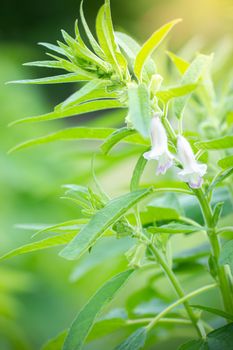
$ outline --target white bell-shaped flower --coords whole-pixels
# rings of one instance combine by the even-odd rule
[[[207,165],[205,164],[198,163],[196,159],[192,149],[189,142],[182,136],[180,135],[178,138],[177,142],[178,154],[179,160],[181,161],[183,168],[178,174],[183,181],[188,183],[190,187],[196,189],[201,187],[203,182],[203,177],[205,174],[207,170]]]
[[[151,150],[145,153],[144,154],[144,158],[148,160],[156,160],[158,161],[158,165],[156,173],[157,175],[161,174],[165,174],[166,171],[172,166],[173,162],[173,157],[171,153],[169,152],[168,147],[168,141],[166,132],[164,127],[160,119],[159,114],[154,114],[156,115],[152,118],[151,125],[151,142],[152,146]]]

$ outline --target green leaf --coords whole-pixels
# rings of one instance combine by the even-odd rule
[[[75,128],[70,128],[58,131],[54,133],[27,141],[13,147],[9,152],[10,153],[27,148],[33,146],[47,143],[54,142],[60,140],[60,141],[69,140],[102,140],[107,138],[116,129],[108,128],[93,128],[81,127],[77,127]]]
[[[199,339],[201,340],[192,340],[184,344],[179,347],[179,350],[209,350],[209,349],[205,340]]]
[[[66,248],[61,251],[60,255],[68,260],[72,260],[78,258],[85,253],[88,249],[94,245],[97,240],[101,237],[108,228],[112,225],[131,208],[137,203],[150,194],[153,191],[150,189],[145,189],[143,190],[135,191],[119,197],[114,199],[107,203],[107,205],[96,213],[85,227],[80,232],[78,236],[74,238]]]
[[[149,227],[148,230],[151,233],[157,233],[176,234],[181,234],[197,232],[201,231],[202,229],[205,230],[205,228],[201,228],[197,226],[188,225],[172,223],[170,224],[169,224],[157,227]]]
[[[198,84],[187,84],[189,85],[184,85],[176,87],[172,87],[166,90],[161,90],[156,93],[156,96],[166,104],[168,102],[172,99],[175,98],[190,94],[192,92],[196,89],[197,85]]]
[[[50,50],[58,53],[64,56],[66,56],[66,51],[60,47],[59,46],[48,43],[43,42],[39,42],[38,44],[49,49]]]
[[[230,155],[230,156],[223,158],[222,159],[218,161],[218,165],[223,169],[225,169],[233,167],[233,155]]]
[[[121,273],[105,283],[97,292],[88,302],[79,313],[72,324],[64,343],[63,350],[78,350],[82,349],[85,340],[93,326],[97,317],[105,305],[109,303],[114,297],[119,290],[126,282],[131,275],[134,270],[129,270]]]
[[[210,64],[210,60],[212,59],[212,56],[200,55],[199,55],[195,58],[186,71],[182,77],[181,81],[181,85],[194,84],[196,84]],[[175,114],[178,119],[182,117],[183,115],[186,104],[188,101],[189,97],[185,96],[179,98],[174,101],[174,110]]]
[[[83,0],[82,0],[80,6],[80,15],[82,23],[86,33],[88,39],[93,49],[97,55],[103,58],[104,58],[104,53],[100,47],[98,43],[95,39],[90,30],[85,18],[83,8]]]
[[[183,75],[186,71],[190,65],[190,63],[186,61],[182,58],[169,51],[166,52],[169,57],[176,67],[181,74]]]
[[[232,348],[233,340],[233,323],[231,323],[227,325],[217,329],[207,335],[207,338],[208,350],[229,350]]]
[[[62,110],[81,103],[82,102],[87,102],[91,100],[108,98],[108,99],[117,97],[117,93],[113,92],[108,92],[107,90],[107,86],[110,81],[104,80],[100,80],[96,79],[91,81],[86,84],[80,89],[73,94],[63,102],[54,109],[58,110]]]
[[[216,186],[219,185],[230,176],[233,174],[233,167],[231,168],[230,168],[224,171],[222,171],[218,174],[217,175],[213,180],[208,189],[208,193],[214,189],[215,189]]]
[[[53,237],[51,237],[35,242],[25,245],[22,246],[11,251],[0,257],[0,260],[3,260],[16,256],[32,252],[46,249],[55,247],[69,243],[77,234],[77,231],[73,233],[68,233]]]
[[[54,338],[50,340],[43,346],[41,350],[62,350],[62,347],[64,343],[65,338],[67,334],[67,330],[66,330],[62,332]]]
[[[90,220],[86,218],[81,218],[83,219],[76,219],[67,221],[57,224],[53,225],[49,225],[36,231],[33,235],[34,238],[36,235],[48,232],[62,232],[66,231],[66,233],[74,231],[77,233],[82,227],[84,225]]]
[[[130,84],[129,89],[128,87],[129,107],[129,115],[135,129],[144,137],[148,137],[150,133],[151,115],[150,102],[149,93],[145,85],[143,84],[135,85],[137,84]]]
[[[128,129],[127,127],[124,127],[116,130],[110,135],[109,136],[101,146],[101,151],[102,149],[103,153],[107,155],[116,144],[117,144],[123,139],[131,135],[133,135],[137,132],[136,131],[132,129]]]
[[[173,26],[181,21],[180,19],[176,19],[166,24],[157,30],[146,42],[142,47],[138,54],[137,55],[135,62],[134,69],[135,74],[139,81],[141,81],[143,68],[147,60],[153,52],[165,38],[169,32],[173,27]]]
[[[224,202],[218,202],[215,206],[213,212],[213,217],[212,221],[214,226],[216,227],[221,216],[222,210],[223,210]]]
[[[201,305],[190,305],[191,307],[208,312],[215,315],[220,316],[229,320],[233,321],[233,315],[221,310],[214,308]]]
[[[108,60],[113,66],[120,76],[121,76],[121,68],[118,61],[116,52],[117,50],[113,32],[112,31],[112,25],[110,12],[109,8],[109,4],[106,0],[105,3],[100,9],[97,16],[96,23],[96,31],[99,43]]]
[[[233,136],[223,136],[225,137],[221,137],[221,138],[204,141],[202,141],[195,143],[195,145],[198,149],[213,150],[218,150],[222,149],[233,148]]]
[[[137,190],[139,187],[140,180],[144,170],[147,163],[147,161],[144,157],[144,151],[140,156],[138,160],[134,169],[130,184],[130,190],[133,191]]]
[[[83,81],[87,81],[92,79],[96,77],[90,73],[87,73],[83,72],[81,73],[70,73],[62,75],[55,76],[42,78],[38,79],[30,79],[13,81],[9,82],[11,84],[49,84],[66,83]]]
[[[134,66],[136,57],[138,53],[141,49],[141,46],[132,38],[128,35],[124,33],[119,32],[115,32],[117,42],[125,54],[129,62],[132,71]],[[155,63],[152,59],[148,59],[145,64],[144,70],[145,70],[146,75],[151,76],[156,73],[156,67]]]
[[[50,113],[38,116],[21,119],[14,122],[9,125],[13,125],[26,123],[31,122],[36,122],[52,120],[59,119],[76,115],[81,115],[95,111],[103,110],[107,109],[116,108],[123,108],[122,104],[116,100],[95,100],[97,101],[92,101],[75,106],[65,109],[60,110],[56,110]]]
[[[145,327],[141,328],[140,328],[130,335],[125,341],[115,348],[115,350],[139,350],[143,348],[146,340],[147,335],[147,331]]]
[[[230,268],[233,275],[233,240],[231,240],[224,244],[220,254],[220,259],[219,261],[221,265],[225,265],[225,264],[229,265]]]

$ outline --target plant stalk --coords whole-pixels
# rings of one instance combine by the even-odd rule
[[[232,288],[228,272],[224,266],[219,266],[219,259],[221,248],[221,244],[215,228],[213,222],[213,216],[212,209],[202,189],[194,190],[194,191],[199,201],[202,211],[205,222],[208,229],[207,232],[211,246],[212,253],[215,263],[217,278],[219,285],[225,310],[226,311],[233,313],[233,297]]]
[[[182,288],[174,273],[170,267],[168,265],[163,257],[153,244],[150,244],[149,246],[157,260],[160,265],[163,269],[170,281],[177,294],[180,298],[183,298],[185,294],[184,293]],[[188,302],[188,301],[184,300],[183,304],[189,317],[197,332],[199,337],[203,338],[206,334],[204,328],[200,322],[196,317],[193,311]]]

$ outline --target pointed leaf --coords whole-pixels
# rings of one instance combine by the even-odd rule
[[[213,150],[218,150],[222,149],[233,148],[233,136],[223,136],[225,137],[221,137],[221,138],[204,141],[202,141],[195,143],[195,147],[196,145],[198,149]]]
[[[129,62],[132,69],[132,71],[135,63],[135,60],[138,53],[141,49],[141,46],[132,38],[128,35],[124,33],[119,32],[115,32],[117,42],[125,54]],[[156,66],[154,61],[152,59],[148,59],[145,64],[145,72],[149,77],[154,74],[155,74],[156,70]]]
[[[98,239],[103,235],[106,230],[110,227],[122,216],[132,207],[151,193],[152,189],[145,189],[143,190],[135,191],[114,199],[109,202],[104,208],[100,210],[94,215],[90,221],[81,231],[78,236],[74,238],[66,248],[61,251],[60,255],[65,258],[71,260],[78,258],[86,252],[89,248],[93,246]]]
[[[94,76],[89,73],[86,73],[84,72],[79,74],[77,73],[72,73],[61,75],[56,76],[48,77],[37,79],[30,79],[14,81],[8,82],[11,84],[51,84],[66,83],[82,81],[86,81],[90,80],[94,78]]]
[[[83,8],[83,0],[82,0],[80,6],[80,15],[82,23],[86,33],[88,39],[92,47],[95,52],[99,57],[104,58],[104,53],[100,47],[98,43],[95,39],[90,30],[85,18]]]
[[[212,56],[202,55],[198,55],[193,61],[188,68],[184,74],[181,80],[181,85],[192,84],[196,84],[198,81],[202,76],[205,71],[209,66],[212,59]],[[174,105],[174,110],[175,114],[178,119],[182,117],[183,115],[184,110],[189,98],[189,96],[185,96],[179,98],[175,100]]]
[[[220,264],[223,265],[228,264],[230,268],[233,275],[233,240],[231,240],[224,244],[220,254]]]
[[[137,132],[136,131],[132,129],[128,129],[127,127],[124,127],[116,130],[110,135],[109,136],[101,146],[101,149],[106,156],[116,144],[117,144],[123,139],[131,135],[133,135]]]
[[[132,274],[133,270],[129,270],[119,274],[111,279],[105,283],[87,303],[79,313],[75,319],[68,332],[63,348],[63,350],[81,350],[86,339],[88,335],[94,324],[97,317],[105,305],[107,305],[114,297],[119,290],[127,281]]]
[[[12,257],[28,253],[49,248],[51,248],[66,244],[71,241],[73,237],[77,235],[77,231],[73,233],[68,233],[53,237],[51,237],[35,242],[22,246],[11,251],[0,257],[0,260],[4,260]]]
[[[233,155],[226,157],[221,159],[221,160],[218,161],[218,165],[223,169],[225,169],[233,167]]]
[[[172,99],[175,98],[190,94],[192,92],[196,89],[197,85],[198,84],[186,84],[188,85],[184,85],[176,87],[172,87],[166,90],[161,90],[156,93],[156,96],[164,102],[165,104]]]
[[[191,64],[180,57],[169,51],[167,51],[167,54],[178,70],[182,75],[185,73],[190,65]]]
[[[128,88],[129,106],[129,112],[130,118],[135,129],[144,137],[149,137],[150,133],[151,116],[150,101],[149,92],[144,84],[135,85],[137,84],[130,84]]]
[[[67,334],[67,330],[65,330],[52,339],[51,339],[43,346],[41,350],[62,350],[62,347],[64,343],[65,338]]]
[[[144,151],[140,156],[138,160],[134,169],[130,184],[130,190],[133,191],[137,190],[139,187],[140,180],[144,170],[147,163],[147,161],[144,157]]]
[[[92,101],[75,106],[65,109],[60,110],[56,110],[53,112],[46,114],[34,117],[31,117],[18,120],[10,124],[11,125],[21,124],[31,122],[37,122],[51,120],[60,119],[66,117],[70,117],[76,115],[81,115],[95,111],[103,110],[107,109],[116,108],[121,108],[123,107],[121,103],[116,100],[95,100],[97,101]]]
[[[148,230],[151,233],[157,233],[176,234],[180,234],[189,233],[198,232],[202,230],[205,230],[205,228],[201,228],[197,226],[187,225],[177,223],[173,223],[169,224],[157,227],[149,227]]]
[[[153,52],[165,38],[169,32],[173,27],[173,26],[181,21],[180,19],[176,19],[166,24],[157,30],[146,42],[142,47],[138,54],[137,55],[135,62],[134,69],[135,74],[139,81],[141,81],[143,68],[147,60]]]
[[[208,312],[215,315],[220,316],[229,320],[233,321],[233,315],[224,311],[223,311],[219,309],[214,308],[201,305],[190,305],[191,307]]]
[[[139,350],[143,348],[144,347],[147,335],[147,331],[146,328],[142,327],[144,328],[140,328],[130,335],[125,341],[115,348],[115,350]]]
[[[105,139],[110,135],[112,134],[115,129],[109,128],[95,128],[79,127],[75,127],[77,128],[72,128],[61,130],[51,134],[30,140],[27,141],[17,145],[11,149],[8,153],[10,153],[24,149],[33,146],[47,143],[54,142],[60,140],[60,141],[69,140],[101,140]]]

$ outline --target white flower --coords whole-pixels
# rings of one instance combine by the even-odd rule
[[[178,147],[178,155],[184,169],[177,174],[181,177],[183,181],[188,183],[190,187],[195,189],[201,187],[203,180],[202,178],[205,174],[207,170],[207,165],[198,163],[196,159],[192,149],[188,141],[182,136],[178,136],[177,149]]]
[[[151,141],[152,147],[150,151],[145,153],[144,154],[144,158],[148,160],[158,160],[158,165],[156,173],[157,175],[161,174],[165,174],[166,171],[172,166],[173,162],[173,157],[171,153],[169,152],[168,147],[168,142],[166,132],[164,127],[160,119],[159,114],[154,114],[156,115],[152,118],[151,125]]]

